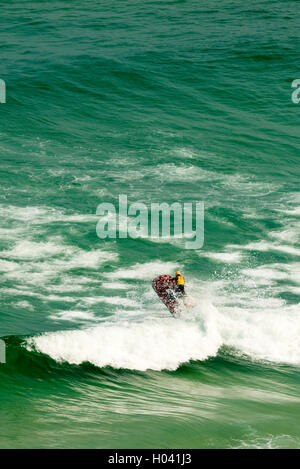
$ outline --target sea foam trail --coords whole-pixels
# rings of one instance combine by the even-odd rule
[[[36,350],[48,355],[59,362],[65,362],[78,365],[85,362],[89,362],[99,367],[111,366],[118,369],[123,368],[144,371],[148,369],[155,370],[176,370],[181,364],[190,360],[203,360],[216,354],[221,343],[218,335],[214,333],[210,334],[205,326],[203,327],[196,321],[187,322],[183,320],[176,320],[172,317],[159,320],[148,320],[138,323],[127,322],[115,323],[107,323],[88,329],[48,333],[28,339],[26,344],[27,350]]]
[[[241,292],[229,297],[214,299],[219,304],[217,309],[208,297],[210,293],[207,287],[205,300],[197,301],[197,306],[177,319],[170,317],[145,319],[138,322],[131,321],[107,322],[97,326],[84,329],[47,333],[27,339],[26,346],[28,350],[36,350],[48,355],[58,362],[65,362],[78,365],[87,361],[99,367],[110,366],[117,369],[122,368],[144,371],[148,369],[155,370],[176,370],[181,364],[194,360],[203,360],[216,355],[223,344],[236,350],[237,355],[244,354],[256,360],[300,365],[300,319],[298,305],[287,305],[284,300],[273,298],[250,298]]]

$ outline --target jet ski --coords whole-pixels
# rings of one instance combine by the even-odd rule
[[[175,288],[175,284],[173,278],[169,275],[162,275],[153,279],[152,283],[152,287],[173,316],[175,317],[179,315],[181,307],[180,300],[181,295],[176,292]]]

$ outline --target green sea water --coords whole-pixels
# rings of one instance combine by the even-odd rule
[[[6,343],[6,364],[0,364],[0,448],[298,448],[300,444],[300,357],[299,120],[300,104],[292,103],[292,80],[299,78],[299,1],[225,0],[103,1],[12,1],[1,5],[0,28],[1,59],[0,78],[6,82],[6,104],[0,104],[0,218],[0,264],[1,286],[0,336]],[[185,250],[184,240],[172,238],[148,239],[99,239],[96,233],[98,203],[109,202],[117,206],[119,194],[127,194],[129,202],[205,202],[205,239],[202,249]],[[152,290],[150,281],[159,274],[172,274],[179,267],[185,274],[188,294],[196,301],[193,309],[174,319]]]

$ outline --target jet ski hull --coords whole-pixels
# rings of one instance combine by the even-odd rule
[[[177,296],[176,298],[176,293],[174,289],[174,282],[170,275],[162,275],[155,278],[152,282],[152,286],[155,291],[165,305],[169,310],[171,314],[175,317],[177,315],[179,308],[179,304]]]

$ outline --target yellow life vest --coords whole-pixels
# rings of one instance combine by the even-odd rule
[[[179,285],[184,285],[185,281],[183,276],[179,275],[180,276],[177,276],[176,284]]]

